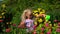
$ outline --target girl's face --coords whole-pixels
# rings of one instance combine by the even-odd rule
[[[26,12],[26,14],[25,14],[27,18],[31,18],[31,12]]]

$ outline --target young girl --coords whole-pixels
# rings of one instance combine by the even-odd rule
[[[30,9],[26,9],[26,11],[25,9],[21,17],[22,19],[22,20],[19,26],[22,25],[22,27],[24,23],[25,24],[27,29],[26,30],[27,32],[31,32],[33,29],[34,24],[33,23],[32,17],[32,13]]]

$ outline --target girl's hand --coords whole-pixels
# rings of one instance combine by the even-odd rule
[[[20,25],[18,25],[18,28],[20,28]]]
[[[25,24],[26,23],[22,22],[18,25],[18,28],[25,28]]]

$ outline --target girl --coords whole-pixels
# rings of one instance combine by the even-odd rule
[[[19,28],[22,24],[22,28],[24,23],[27,29],[26,30],[27,32],[31,32],[33,29],[34,24],[33,23],[32,17],[32,13],[30,9],[26,9],[26,11],[25,9],[21,17],[22,19],[20,25],[18,26]]]

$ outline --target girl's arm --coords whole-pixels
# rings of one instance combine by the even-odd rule
[[[25,23],[24,22],[20,22],[20,25],[19,23],[18,28],[25,28]]]

